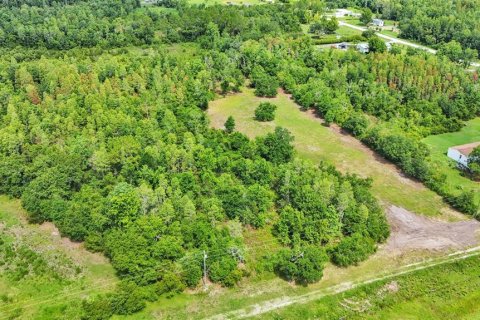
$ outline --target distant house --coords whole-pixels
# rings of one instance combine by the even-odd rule
[[[341,50],[348,50],[348,49],[350,46],[350,44],[345,42],[343,42],[341,43],[335,44],[334,47]]]
[[[473,149],[479,146],[480,146],[480,142],[473,142],[475,143],[471,143],[452,147],[449,148],[447,152],[447,156],[452,159],[456,161],[459,166],[463,167],[468,168],[468,162],[469,156]]]
[[[384,25],[384,21],[381,19],[373,19],[372,21],[372,25],[379,27],[383,27]]]
[[[367,43],[358,43],[356,46],[357,51],[361,52],[362,53],[368,53],[369,51],[369,44]]]
[[[347,16],[353,15],[353,12],[351,10],[343,9],[337,9],[335,12],[335,17],[339,18]]]

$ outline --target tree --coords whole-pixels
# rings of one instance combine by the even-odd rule
[[[438,55],[447,57],[451,60],[455,62],[458,62],[462,60],[463,56],[463,52],[462,47],[460,43],[454,40],[450,41],[450,42],[442,44],[439,48],[437,52]]]
[[[372,22],[373,13],[372,12],[369,8],[364,8],[362,11],[361,15],[360,20],[364,25],[367,25]]]
[[[111,304],[113,312],[117,314],[124,315],[132,314],[141,310],[145,308],[146,304],[146,298],[144,293],[141,288],[134,283],[130,281],[123,281],[119,284],[118,289],[115,293],[111,298]]]
[[[267,122],[265,121],[270,121],[274,120],[275,115],[276,105],[273,104],[268,102],[262,102],[255,110],[255,119],[258,121]]]
[[[291,143],[293,142],[294,138],[286,128],[276,127],[274,133],[269,133],[264,137],[258,138],[257,142],[259,146],[259,151],[261,156],[270,161],[276,164],[279,164],[289,162],[293,158],[294,152],[294,148]]]
[[[259,66],[255,66],[253,70],[251,75],[252,83],[255,88],[255,95],[259,96],[268,97],[275,97],[277,94],[277,90],[279,86],[278,79],[274,76],[272,76],[266,72],[263,68]]]
[[[226,133],[232,133],[234,131],[235,127],[235,121],[233,117],[231,116],[229,116],[226,121],[224,125]]]
[[[106,214],[109,218],[112,224],[116,226],[125,226],[129,224],[137,218],[141,211],[141,201],[139,196],[134,187],[127,183],[118,183],[109,195],[107,201],[105,208],[106,208]]]
[[[324,264],[328,261],[328,257],[324,250],[315,246],[306,246],[304,247],[300,247],[296,249],[282,249],[274,256],[274,271],[281,277],[289,281],[295,281],[301,284],[307,284],[317,282],[322,278],[323,274]]]
[[[480,146],[474,148],[470,154],[468,160],[468,167],[474,179],[480,179]]]
[[[317,21],[312,24],[311,25],[309,30],[310,32],[318,35],[327,34],[333,34],[339,28],[339,24],[337,19],[334,17],[330,18],[332,19],[327,19],[323,16],[320,21]]]
[[[373,37],[372,37],[368,40],[369,48],[369,52],[375,52],[382,53],[387,51],[387,47],[384,41],[383,40],[376,36]]]
[[[351,265],[356,265],[360,262],[364,260],[377,249],[373,240],[367,237],[362,236],[359,232],[349,237],[344,238],[337,246],[332,253],[332,262],[339,266],[344,267]]]

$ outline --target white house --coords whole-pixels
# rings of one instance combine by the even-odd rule
[[[344,9],[337,9],[335,12],[335,17],[339,18],[352,15],[354,13],[350,10]]]
[[[375,26],[379,27],[383,27],[384,25],[384,21],[381,19],[376,19],[376,18],[372,20],[372,24]]]
[[[358,43],[356,46],[356,48],[359,52],[364,53],[368,53],[369,51],[369,44],[367,43]]]
[[[459,165],[464,167],[468,167],[468,159],[470,154],[473,150],[475,148],[479,146],[480,146],[480,142],[473,142],[475,143],[471,143],[452,147],[449,148],[447,152],[447,156],[452,159],[456,161]]]

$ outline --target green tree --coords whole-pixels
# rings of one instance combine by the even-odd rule
[[[274,120],[275,116],[275,110],[277,109],[276,105],[273,104],[269,102],[262,102],[255,110],[255,119],[258,121],[267,122],[265,121],[270,121]]]
[[[229,116],[226,121],[224,125],[226,133],[232,133],[234,131],[235,127],[235,121],[233,117],[231,116]]]
[[[294,138],[286,128],[276,127],[274,133],[269,133],[265,136],[257,139],[257,143],[259,148],[260,155],[266,159],[276,164],[286,163],[292,160],[294,153],[294,148],[292,144]]]
[[[378,37],[376,36],[372,37],[368,40],[369,49],[369,52],[375,52],[382,53],[387,51],[387,47],[384,41]]]
[[[480,146],[475,148],[474,148],[470,154],[468,160],[468,167],[474,179],[480,179]]]
[[[118,183],[109,195],[107,201],[105,208],[106,210],[106,214],[109,218],[112,224],[116,226],[126,226],[136,219],[141,214],[141,200],[135,188],[127,183]]]
[[[296,249],[283,249],[278,252],[273,259],[274,259],[274,271],[281,277],[289,281],[294,281],[301,284],[307,284],[317,282],[322,278],[324,266],[328,260],[328,257],[324,250],[315,246],[308,246],[304,247],[300,247]]]
[[[367,25],[372,22],[373,13],[372,12],[369,8],[364,8],[362,11],[361,15],[360,20],[364,25]]]

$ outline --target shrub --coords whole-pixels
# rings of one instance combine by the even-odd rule
[[[255,120],[265,122],[274,120],[275,116],[276,105],[273,104],[268,102],[263,102],[256,108],[255,113]]]
[[[82,320],[103,320],[110,319],[113,314],[112,309],[111,301],[108,297],[102,296],[104,297],[98,297],[92,300],[84,300],[82,303],[82,309],[83,313],[81,317]]]
[[[344,238],[337,247],[333,250],[332,255],[332,262],[339,266],[344,267],[351,265],[355,265],[364,260],[368,258],[369,255],[373,253],[376,249],[374,241],[371,238],[365,237],[358,233],[356,233],[350,237]]]
[[[274,258],[274,271],[281,277],[289,281],[295,281],[298,283],[305,284],[317,282],[322,278],[324,266],[328,259],[327,255],[323,249],[315,246],[305,246],[307,247],[299,248],[294,250],[290,249],[283,249],[278,252]]]
[[[132,282],[121,282],[116,293],[112,296],[111,301],[112,309],[113,313],[117,314],[124,315],[132,314],[141,310],[145,308],[146,305],[144,293],[143,293],[142,289]]]

